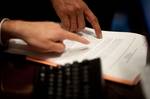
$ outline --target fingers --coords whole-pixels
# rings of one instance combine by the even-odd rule
[[[62,40],[67,39],[80,42],[81,43],[85,44],[89,44],[89,41],[86,39],[76,34],[66,31],[66,33],[63,33],[62,37],[63,36]]]
[[[84,12],[80,13],[79,13],[77,17],[78,25],[78,31],[77,29],[78,32],[85,28],[85,21],[83,13]]]
[[[102,35],[100,26],[98,21],[96,17],[88,7],[87,6],[87,10],[86,8],[84,13],[85,15],[85,16],[89,22],[89,24],[90,22],[95,31],[96,35],[98,38],[102,38]]]
[[[78,32],[82,30],[82,28],[83,30],[85,26],[85,22],[84,15],[85,13],[85,16],[89,23],[91,23],[92,27],[94,28],[97,38],[102,38],[102,35],[100,26],[98,21],[96,17],[88,7],[85,9],[84,14],[82,13],[84,12],[79,12],[73,13],[72,14],[67,16],[63,16],[62,20],[63,28],[69,31],[74,32]]]
[[[75,13],[72,13],[70,16],[70,26],[71,24],[70,29],[71,32],[76,32],[78,27],[77,24],[77,18]]]
[[[65,46],[64,44],[59,42],[60,43],[56,42],[47,42],[46,47],[44,46],[42,46],[43,44],[39,46],[41,47],[37,46],[30,46],[30,44],[28,50],[29,50],[35,51],[43,53],[51,52],[55,52],[60,53],[64,52]]]
[[[61,23],[63,28],[67,30],[70,30],[70,20],[68,16],[67,15],[63,15],[62,17],[61,15]]]
[[[49,47],[50,50],[48,51],[52,52],[56,52],[60,53],[64,52],[65,46],[62,42],[50,42],[50,49]]]
[[[85,28],[85,21],[84,17],[83,12],[75,12],[77,13],[73,13],[67,16],[65,15],[64,14],[61,18],[61,24],[62,28],[63,28],[69,31],[74,32],[78,32]]]

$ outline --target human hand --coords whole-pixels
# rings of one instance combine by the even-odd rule
[[[64,51],[65,47],[64,43],[63,45],[63,40],[67,39],[77,41],[86,44],[90,43],[85,39],[76,34],[69,32],[61,28],[61,27],[58,23],[50,22],[33,22],[21,21],[17,21],[9,20],[11,21],[6,21],[2,26],[2,28],[3,32],[9,35],[10,35],[11,38],[18,38],[22,39],[29,45],[32,50],[40,52],[58,52],[60,53]]]
[[[67,30],[68,30],[72,32],[76,32],[80,31],[85,28],[85,18],[87,19],[90,24],[91,24],[95,31],[97,37],[100,38],[102,37],[101,29],[98,21],[96,17],[83,0],[51,0],[53,6],[57,14],[61,20],[62,26],[64,28]]]

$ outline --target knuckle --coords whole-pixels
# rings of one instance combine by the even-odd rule
[[[85,24],[83,24],[78,27],[78,32],[84,29],[85,28]]]
[[[72,13],[76,10],[75,9],[74,7],[69,7],[68,11],[66,12],[71,13]]]
[[[63,22],[63,26],[66,28],[69,28],[69,24],[70,23],[66,22],[64,24]]]
[[[75,11],[82,11],[82,7],[80,5],[76,5],[75,7]]]
[[[68,13],[68,9],[67,9],[64,7],[60,9],[61,15],[63,16]]]
[[[82,24],[81,26],[81,30],[85,28],[85,24]]]
[[[67,8],[66,13],[73,14],[71,13],[82,12],[83,10],[82,6],[75,4],[77,5],[68,7],[68,10]]]
[[[73,13],[77,12],[78,10],[78,12],[83,10],[80,10],[83,8],[79,5],[74,5],[76,6],[72,6],[68,8],[68,12]]]
[[[67,8],[63,7],[59,10],[63,12],[67,10],[65,9]]]

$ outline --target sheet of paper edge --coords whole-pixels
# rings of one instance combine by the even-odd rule
[[[27,56],[26,59],[27,60],[40,63],[43,64],[56,67],[57,66],[59,66],[59,64],[57,64],[52,61],[47,62],[47,61],[42,60],[37,57],[31,56]]]
[[[128,85],[135,85],[139,82],[140,78],[140,74],[135,77],[135,79],[131,80],[124,79],[111,76],[112,75],[103,74],[103,79],[115,82]],[[53,62],[49,62],[41,60],[36,57],[26,57],[26,59],[32,61],[37,62],[50,66],[54,66],[55,67],[59,65],[60,64],[57,64]]]
[[[106,81],[107,80],[119,83],[128,85],[133,86],[131,85],[136,85],[140,80],[140,74],[139,74],[134,78],[136,79],[130,80],[124,79],[115,77],[110,75],[104,74],[103,73],[103,77]]]

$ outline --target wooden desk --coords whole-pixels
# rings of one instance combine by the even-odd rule
[[[20,99],[18,98],[24,99],[28,99],[32,98],[32,89],[35,77],[37,72],[37,67],[42,64],[39,64],[28,61],[27,62],[24,58],[24,56],[13,55],[9,55],[7,54],[4,58],[4,54],[0,54],[0,69],[1,77],[0,79],[7,80],[2,83],[4,83],[6,88],[8,87],[14,90],[12,91],[11,89],[11,92],[7,90],[6,92],[0,92],[0,99],[3,97],[4,98],[13,97],[13,99]],[[108,81],[105,81],[105,87],[106,91],[105,93],[107,97],[107,99],[147,99],[149,98],[145,97],[145,93],[142,88],[143,88],[142,81],[137,85],[135,86],[129,86],[116,83]],[[19,91],[14,91],[17,90]],[[15,92],[17,93],[14,93]]]

